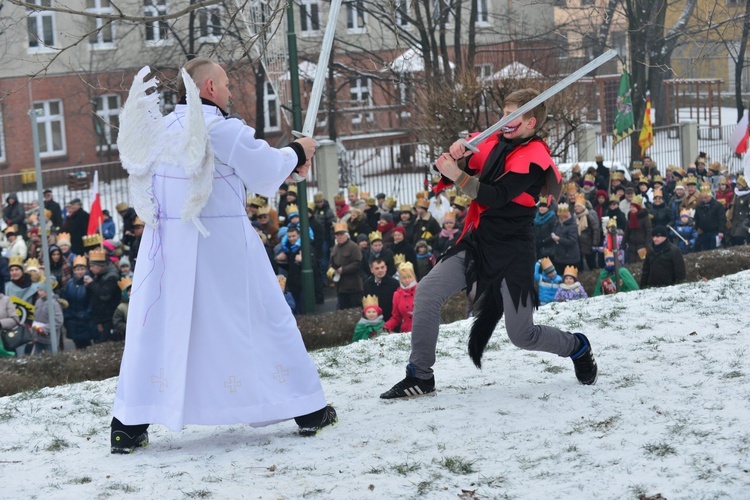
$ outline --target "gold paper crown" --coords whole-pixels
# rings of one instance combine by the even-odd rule
[[[576,163],[572,168],[572,171],[575,172],[580,172],[581,168],[581,166],[580,165]]]
[[[399,253],[394,255],[394,265],[398,266],[406,261],[406,259],[405,254]]]
[[[449,220],[455,222],[456,218],[456,216],[454,212],[450,211],[444,214],[444,222]]]
[[[270,215],[270,211],[271,209],[270,205],[263,205],[265,206],[260,206],[257,211],[257,216],[264,215]]]
[[[299,209],[297,204],[288,204],[286,207],[286,212],[287,216],[291,216],[292,213],[295,213],[299,215]]]
[[[134,227],[139,226],[145,226],[145,222],[139,217],[137,215],[133,222],[133,225]]]
[[[545,257],[541,259],[540,263],[540,267],[543,272],[554,271],[554,266],[550,258],[546,257]]]
[[[17,233],[18,231],[18,226],[16,225],[10,225],[12,226],[8,226],[4,231],[5,234],[12,233]]]
[[[371,306],[379,307],[379,303],[378,298],[376,295],[367,295],[363,297],[362,301],[363,309],[365,309]]]
[[[722,198],[723,199],[717,199],[716,201],[720,203],[721,205],[726,206],[726,199]]]
[[[333,227],[334,229],[334,233],[344,232],[348,232],[348,227],[346,222],[336,222],[338,223],[334,223]]]
[[[128,287],[132,286],[132,279],[128,276],[124,276],[126,277],[121,278],[117,283],[122,292],[128,288]]]
[[[692,185],[697,185],[698,181],[696,177],[692,175],[690,175],[686,178],[685,182],[687,185],[694,184]]]
[[[383,238],[381,232],[376,230],[370,233],[369,234],[369,239],[370,243],[380,240],[381,242]]]
[[[631,177],[634,179],[639,179],[642,177],[642,173],[640,169],[633,169],[635,170],[631,170]]]
[[[318,192],[314,194],[313,199],[316,202],[324,201],[324,197],[323,193],[319,192]]]
[[[359,192],[359,188],[358,187],[354,185],[350,185],[347,189],[347,192],[350,194],[356,194]]]
[[[609,202],[611,203],[614,202],[619,203],[620,201],[619,197],[615,194],[610,194],[609,198]]]
[[[578,276],[578,271],[577,267],[573,266],[566,266],[564,270],[563,276],[571,276],[575,278],[579,277]]]
[[[418,207],[426,209],[430,208],[429,207],[429,202],[427,199],[423,198],[418,198],[415,203],[415,208]]]
[[[664,182],[663,178],[659,175],[655,175],[652,182],[655,184],[655,183],[659,183],[664,184]]]
[[[648,185],[649,183],[649,181],[647,177],[643,176],[639,178],[638,183],[639,184],[644,184]]]
[[[93,249],[88,252],[88,257],[90,262],[106,262],[106,253],[102,247],[98,247]]]
[[[371,197],[366,197],[368,198],[365,198],[366,205],[370,207],[374,207],[377,206],[377,201],[375,198]]]
[[[296,184],[291,184],[293,185],[289,185],[287,189],[287,194],[292,193],[297,194],[298,192],[298,188]]]
[[[584,177],[584,181],[594,182],[595,180],[595,175],[591,174],[586,174]]]
[[[586,199],[584,194],[580,193],[575,196],[575,205],[579,205],[585,208],[586,206]]]
[[[737,177],[736,181],[737,185],[748,186],[746,179],[744,176],[745,175],[741,175]]]
[[[636,204],[642,207],[643,207],[643,197],[640,195],[634,195],[632,199],[631,204]]]
[[[101,234],[95,233],[96,234],[87,235],[82,237],[83,245],[86,247],[91,246],[95,246],[101,244],[104,240]]]
[[[407,204],[401,204],[399,208],[400,212],[411,212],[412,208],[412,206]]]
[[[315,207],[315,203],[312,201],[308,201],[308,210],[310,211],[314,211]]]
[[[426,191],[420,191],[416,193],[416,199],[418,200],[423,199],[427,199],[428,197],[428,192]]]
[[[81,265],[85,267],[89,266],[88,265],[88,261],[87,258],[83,255],[79,255],[75,257],[74,258],[73,263],[73,267],[79,266]]]
[[[675,189],[679,188],[684,189],[685,189],[685,182],[683,179],[675,184]]]
[[[40,267],[40,264],[38,259],[34,258],[30,258],[26,261],[25,266],[25,268],[27,272],[31,270],[34,270],[39,271]]]
[[[463,195],[459,195],[454,199],[453,204],[462,208],[468,207],[470,203],[470,199],[467,196]]]
[[[284,275],[277,275],[277,279],[282,291],[285,291],[286,287],[287,279]]]
[[[566,190],[567,194],[576,194],[578,191],[578,185],[572,182],[566,185]]]
[[[457,190],[454,188],[450,188],[445,191],[446,195],[451,200],[453,200],[457,195]]]
[[[255,196],[250,202],[249,204],[258,207],[263,207],[267,205],[266,201],[262,198],[258,196]]]
[[[540,196],[538,201],[538,205],[543,205],[548,206],[549,204],[549,196]]]
[[[565,213],[569,213],[569,205],[566,203],[560,203],[558,206],[557,212],[558,214]]]
[[[344,203],[345,201],[344,195],[342,194],[336,194],[334,197],[334,203]]]
[[[385,202],[384,202],[386,206],[387,207],[392,210],[398,205],[396,198],[391,196],[391,197],[386,198]]]
[[[608,220],[606,227],[609,228],[615,227],[616,229],[617,223],[617,218],[615,215]]]
[[[663,198],[663,191],[660,189],[655,189],[653,192],[653,196],[654,198],[658,196]]]
[[[69,247],[71,244],[71,236],[69,233],[65,232],[59,232],[56,240],[58,245],[59,245],[66,242]]]
[[[713,192],[709,183],[704,183],[700,186],[700,190],[701,194],[706,194],[713,195]]]
[[[371,196],[369,192],[365,191],[361,191],[360,194],[360,198],[365,199],[370,197]]]
[[[411,262],[404,262],[399,265],[397,269],[399,275],[409,275],[414,276],[414,268]]]
[[[616,171],[612,173],[611,178],[613,180],[623,180],[624,178],[624,174],[620,171]]]
[[[605,249],[604,254],[605,261],[607,259],[614,259],[614,255],[612,251],[608,249]]]
[[[22,256],[18,255],[11,255],[9,258],[9,267],[15,266],[20,267],[22,270],[24,266],[23,262],[24,260]]]

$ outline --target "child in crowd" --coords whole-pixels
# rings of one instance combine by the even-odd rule
[[[436,263],[436,258],[432,251],[431,246],[424,240],[419,240],[415,246],[417,264],[416,269],[416,278],[418,282],[433,268]]]
[[[450,211],[445,213],[443,216],[442,228],[438,236],[438,241],[436,245],[436,251],[437,255],[442,255],[453,246],[454,246],[460,234],[459,230],[456,226],[456,216],[454,212]]]
[[[375,295],[368,295],[363,298],[363,309],[362,316],[355,327],[353,338],[353,342],[370,339],[382,333],[384,324],[382,310],[379,306],[378,299]]]
[[[617,286],[615,280],[615,258],[613,254],[610,250],[605,250],[605,268],[601,271],[594,290],[594,296],[613,294],[617,292]],[[618,267],[617,272],[619,279],[619,292],[625,292],[639,289],[638,284],[627,268],[623,267]]]
[[[291,292],[286,290],[287,278],[283,275],[277,275],[278,282],[280,286],[282,292],[287,303],[293,312],[296,310],[296,302]]]
[[[415,277],[414,266],[409,262],[404,262],[398,266],[398,278],[401,286],[394,293],[392,315],[383,327],[384,331],[391,332],[397,331],[404,332],[410,332],[412,329],[412,324],[414,305],[414,299],[417,287],[417,281]]]
[[[534,270],[534,279],[538,286],[539,305],[543,305],[554,301],[558,290],[563,279],[558,275],[552,262],[547,256],[536,262]]]
[[[578,270],[575,266],[567,266],[564,271],[563,281],[556,293],[555,298],[555,302],[563,302],[581,299],[588,298],[586,291],[577,278]]]
[[[674,239],[683,255],[692,251],[695,245],[698,235],[693,219],[691,210],[685,209],[680,212],[680,217],[675,223],[675,230],[679,235],[674,235]]]
[[[117,307],[113,315],[113,330],[117,339],[120,340],[124,340],[125,336],[129,303],[132,285],[132,279],[126,275],[120,279],[117,283],[121,291],[122,295],[121,303]]]

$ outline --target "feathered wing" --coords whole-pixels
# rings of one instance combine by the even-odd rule
[[[185,84],[187,104],[184,152],[185,156],[183,167],[189,179],[189,184],[187,197],[181,212],[182,221],[192,221],[203,235],[207,237],[208,233],[198,219],[199,214],[207,202],[212,190],[214,163],[214,155],[208,139],[208,132],[203,114],[199,92],[197,87],[187,72],[183,68],[182,77]]]
[[[156,208],[151,193],[151,181],[156,162],[165,144],[166,129],[159,107],[159,93],[155,90],[159,82],[155,76],[145,80],[152,70],[146,65],[136,75],[120,117],[120,126],[117,143],[122,165],[130,175],[130,193],[134,209],[140,218],[149,226],[155,227],[157,222]]]

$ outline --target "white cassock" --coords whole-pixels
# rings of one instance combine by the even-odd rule
[[[126,340],[114,406],[114,416],[127,425],[162,424],[177,432],[186,424],[227,424],[242,423],[261,426],[320,410],[326,403],[316,368],[305,348],[295,320],[283,296],[262,242],[245,213],[246,191],[272,196],[297,165],[297,155],[292,148],[275,149],[254,137],[254,130],[236,119],[224,119],[216,106],[201,106],[214,156],[212,192],[200,214],[199,221],[211,235],[204,237],[192,221],[185,222],[179,217],[187,195],[188,181],[184,168],[162,159],[155,164],[151,183],[157,216],[156,228],[146,226],[141,242],[128,313]],[[178,105],[173,113],[163,118],[170,133],[183,127],[187,105]]]

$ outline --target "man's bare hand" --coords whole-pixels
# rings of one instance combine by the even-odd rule
[[[457,160],[463,157],[469,156],[473,153],[467,150],[464,144],[460,140],[455,142],[450,146],[449,150],[450,154],[453,158]]]
[[[462,172],[458,167],[454,158],[451,153],[443,153],[437,160],[435,164],[439,172],[450,180],[455,181],[459,176]]]
[[[300,144],[303,148],[306,156],[306,160],[310,160],[314,154],[316,148],[314,139],[307,137],[301,137],[293,141]]]

